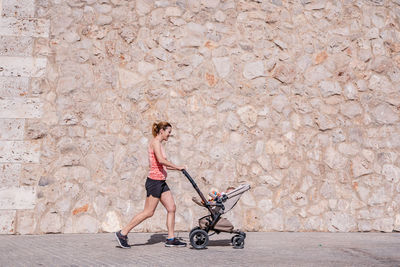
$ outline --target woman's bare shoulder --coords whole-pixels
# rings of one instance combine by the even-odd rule
[[[149,142],[149,147],[152,149],[154,149],[154,147],[160,145],[160,142],[156,139],[155,138],[153,139]]]

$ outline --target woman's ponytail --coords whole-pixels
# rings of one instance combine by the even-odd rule
[[[154,137],[156,137],[159,131],[159,128],[157,123],[153,123],[152,128],[152,133]]]
[[[152,133],[154,137],[156,137],[160,131],[161,129],[165,130],[169,127],[172,127],[170,123],[166,122],[160,122],[158,123],[153,123],[152,128]]]

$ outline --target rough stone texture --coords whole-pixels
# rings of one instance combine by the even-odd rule
[[[0,76],[0,93],[2,97],[20,97],[28,95],[29,85],[29,78],[27,77],[5,77]]]
[[[0,55],[3,56],[29,56],[32,54],[33,50],[33,38],[29,37],[9,36],[0,36]]]
[[[16,211],[14,210],[0,210],[0,234],[14,234],[15,232],[15,224],[16,226],[15,220],[16,216]]]
[[[42,116],[43,104],[42,100],[35,98],[8,98],[0,100],[0,118],[13,118],[17,119],[22,118],[39,118]]]
[[[12,16],[24,18],[29,17],[34,17],[35,11],[35,1],[33,0],[2,0],[2,8],[1,15],[4,16],[8,16],[6,17]]]
[[[40,142],[34,141],[0,141],[0,159],[2,162],[19,163],[39,163],[40,153]]]
[[[21,174],[21,164],[9,163],[5,164],[0,164],[0,184],[4,187],[9,187],[18,186],[19,184],[19,178]]]
[[[24,135],[25,121],[22,119],[0,119],[0,140],[23,140]]]
[[[9,36],[23,36],[42,37],[47,38],[49,34],[49,27],[50,21],[47,19],[25,18],[4,17],[2,16],[0,20],[0,35]]]
[[[147,144],[151,137],[151,123],[164,119],[172,123],[174,136],[166,146],[170,161],[185,165],[205,194],[213,188],[223,191],[229,185],[249,184],[253,187],[227,216],[237,228],[254,231],[399,231],[400,197],[400,62],[398,4],[392,1],[168,1],[44,1],[0,0],[0,12],[0,199],[1,221],[4,232],[27,234],[115,231],[143,208],[145,193],[143,186],[147,171]],[[204,212],[190,201],[195,191],[180,173],[170,171],[168,180],[177,203],[176,229],[188,231]],[[165,213],[159,208],[152,219],[133,231],[165,231]]]
[[[40,77],[44,75],[47,62],[46,58],[38,58],[8,57],[2,56],[0,59],[0,71],[1,69],[0,75],[4,76],[33,77]]]

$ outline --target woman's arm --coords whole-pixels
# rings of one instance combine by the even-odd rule
[[[161,146],[160,142],[156,141],[154,142],[153,143],[153,149],[156,157],[159,163],[165,166],[166,166],[167,169],[174,170],[181,170],[185,168],[182,166],[178,166],[174,164],[166,159],[164,157],[161,152]]]

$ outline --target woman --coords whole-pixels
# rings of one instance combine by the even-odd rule
[[[166,122],[161,122],[159,123],[154,123],[152,129],[153,139],[150,143],[148,148],[149,164],[150,169],[148,177],[145,184],[147,195],[143,211],[133,217],[131,221],[123,228],[114,234],[122,248],[130,248],[127,235],[132,229],[146,219],[152,217],[159,202],[161,202],[167,211],[167,221],[168,237],[164,245],[168,247],[179,246],[185,246],[187,245],[174,237],[175,214],[176,208],[172,194],[166,182],[167,173],[165,169],[174,170],[183,170],[184,166],[177,166],[166,159],[164,150],[161,144],[163,141],[167,141],[171,133],[172,127],[170,123]]]

